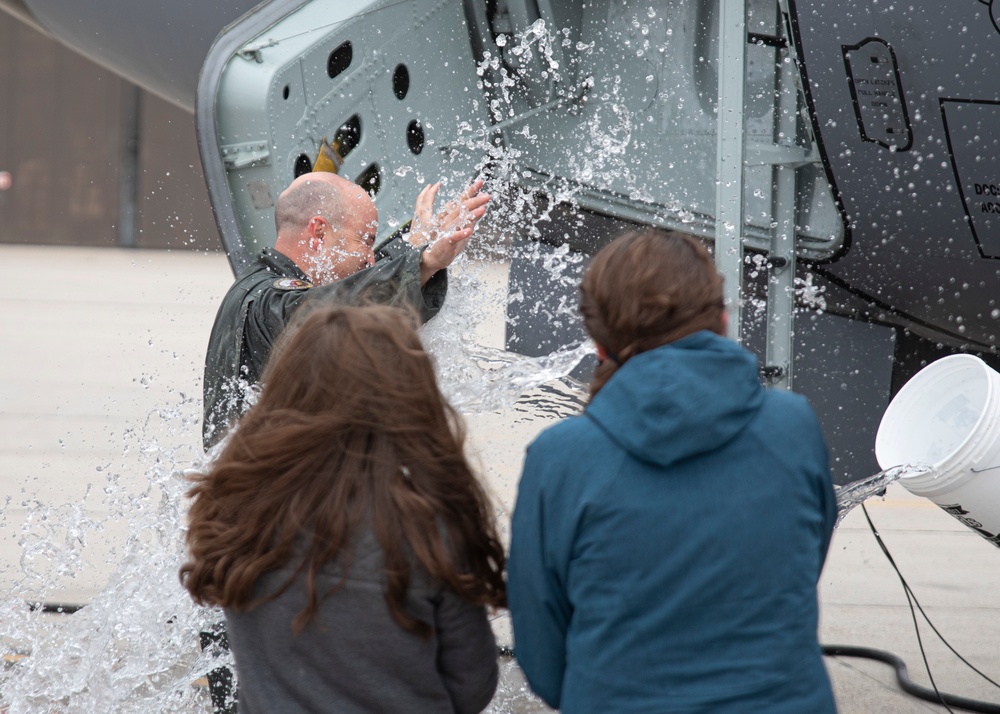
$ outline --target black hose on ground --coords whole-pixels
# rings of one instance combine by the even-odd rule
[[[31,611],[41,611],[45,613],[60,614],[73,614],[82,609],[86,605],[76,604],[66,604],[42,602],[29,602],[27,605]]]
[[[823,654],[827,656],[840,656],[866,658],[883,662],[894,667],[898,683],[906,693],[936,704],[942,704],[970,711],[988,714],[1000,714],[1000,704],[985,702],[942,692],[939,694],[933,690],[918,685],[909,679],[905,662],[895,654],[882,650],[866,647],[839,645],[822,645]]]
[[[941,692],[939,697],[935,691],[916,684],[909,678],[905,662],[895,654],[882,650],[867,647],[840,645],[821,645],[824,656],[837,656],[866,658],[883,662],[894,667],[898,683],[904,692],[935,704],[944,704],[966,710],[986,714],[1000,714],[1000,705]],[[504,645],[497,645],[497,655],[503,658],[514,658],[514,652],[511,647]]]

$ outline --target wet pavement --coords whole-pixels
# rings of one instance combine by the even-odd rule
[[[172,423],[167,430],[148,415],[165,404],[191,404],[200,394],[204,349],[217,304],[232,278],[222,254],[106,249],[0,246],[6,277],[0,287],[0,494],[6,504],[0,519],[0,588],[22,579],[20,539],[24,520],[35,501],[59,507],[82,505],[83,512],[98,522],[107,510],[101,499],[107,473],[117,473],[127,488],[142,489],[141,448],[135,448],[137,429],[146,428],[143,438],[198,444],[198,423]],[[883,497],[868,500],[868,511],[902,573],[937,628],[958,652],[997,682],[1000,675],[1000,551],[925,499],[914,497],[894,483]],[[871,647],[900,655],[915,683],[930,687],[904,591],[896,574],[878,546],[860,509],[855,509],[836,531],[820,586],[822,643]],[[493,413],[468,418],[474,454],[500,503],[511,505],[524,445],[548,421],[530,415]],[[902,694],[888,665],[857,658],[826,658],[841,713],[940,712],[945,708]],[[83,604],[102,588],[128,532],[128,524],[113,520],[89,536],[75,575],[51,573],[47,601]],[[935,683],[943,692],[999,703],[1000,691],[957,659],[921,620],[921,633]],[[508,671],[508,701],[502,711],[521,712],[546,711],[521,688],[514,671]],[[501,314],[480,330],[484,343],[501,346]],[[502,617],[496,623],[501,641],[510,640]],[[490,278],[502,285],[502,269],[495,269]]]

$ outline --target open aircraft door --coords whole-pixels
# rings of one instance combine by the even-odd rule
[[[465,17],[454,2],[367,2],[321,1],[288,3],[275,0],[231,26],[219,36],[203,68],[197,106],[199,145],[222,239],[236,272],[274,238],[273,205],[277,195],[297,176],[312,170],[322,153],[332,169],[364,186],[372,195],[381,214],[382,240],[412,214],[413,202],[423,184],[444,175],[463,180],[474,175],[482,164],[481,157],[451,152],[448,147],[463,126],[489,126],[485,101],[477,89],[476,64]]]

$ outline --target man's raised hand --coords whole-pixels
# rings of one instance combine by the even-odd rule
[[[416,247],[429,246],[422,255],[421,268],[421,282],[425,283],[438,271],[448,267],[465,248],[477,223],[485,214],[490,195],[481,192],[483,181],[476,179],[457,200],[450,201],[435,216],[433,206],[441,183],[426,185],[417,198],[414,217],[407,240]]]

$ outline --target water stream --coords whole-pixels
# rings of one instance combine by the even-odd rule
[[[892,483],[905,476],[926,471],[927,466],[906,464],[893,467],[877,473],[867,478],[851,482],[842,486],[835,486],[838,512],[835,523],[836,528],[850,512],[854,508],[875,495],[883,496],[886,488]]]

